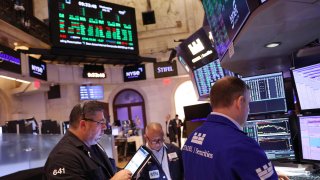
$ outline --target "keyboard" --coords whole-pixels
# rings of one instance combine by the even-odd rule
[[[287,177],[291,180],[320,180],[320,175],[311,175],[307,176],[289,176]]]

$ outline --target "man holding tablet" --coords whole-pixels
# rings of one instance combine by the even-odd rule
[[[147,143],[146,146],[152,151],[153,157],[149,160],[141,171],[139,175],[140,175],[138,179],[144,180],[145,179],[149,180],[150,179],[159,179],[178,180],[182,180],[184,171],[183,172],[183,167],[181,151],[177,146],[170,144],[164,143],[164,133],[161,124],[153,122],[148,124],[146,128],[144,137],[145,137]]]
[[[102,103],[97,101],[89,101],[76,105],[71,111],[69,119],[70,123],[70,127],[64,136],[51,152],[44,167],[46,179],[54,180],[55,179],[94,179],[105,180],[109,179],[114,180],[130,180],[132,173],[128,170],[122,170],[117,173],[103,148],[98,143],[106,127],[107,122],[104,116],[104,108]]]

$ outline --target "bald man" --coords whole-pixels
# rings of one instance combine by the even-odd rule
[[[154,179],[183,180],[183,164],[182,160],[181,151],[176,145],[164,143],[164,133],[161,124],[153,122],[147,125],[144,137],[146,141],[146,145],[152,152],[154,156],[147,164],[140,173],[140,177],[137,179],[147,179],[145,180]]]

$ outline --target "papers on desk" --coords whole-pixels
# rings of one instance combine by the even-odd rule
[[[310,171],[306,171],[306,169],[305,168],[289,167],[283,167],[275,166],[275,170],[278,172],[280,172],[288,176],[306,176],[310,175]]]

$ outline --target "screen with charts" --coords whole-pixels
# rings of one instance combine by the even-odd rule
[[[304,111],[320,109],[320,63],[316,64],[299,68],[298,68],[292,70],[292,74],[294,79],[295,86],[301,110]]]
[[[316,161],[320,162],[320,116],[300,116],[299,119],[300,136],[302,152],[302,159],[305,160],[309,160]]]
[[[282,72],[277,72],[279,73],[274,73],[242,78],[242,80],[246,82],[250,89],[250,95],[251,101],[249,105],[250,107],[250,115],[255,114],[273,113],[280,112],[287,112],[287,107],[285,94],[285,90]]]
[[[102,51],[132,54],[139,54],[138,49],[138,42],[136,26],[135,9],[130,7],[110,3],[96,0],[50,0],[49,10],[52,42],[55,47],[78,49],[98,51]]]
[[[291,134],[289,122],[289,118],[279,118],[275,119],[269,119],[253,120],[247,121],[247,123],[244,127],[244,132],[246,132],[248,136],[252,138],[258,142],[260,146],[265,152],[268,158],[273,160],[280,159],[294,159],[295,157],[291,138]]]
[[[211,62],[193,71],[194,73],[194,79],[198,92],[200,98],[203,97],[208,97],[210,93],[211,87],[217,80],[222,78],[226,76],[234,76],[234,73],[225,69],[222,68],[220,63],[219,59],[216,60]]]

